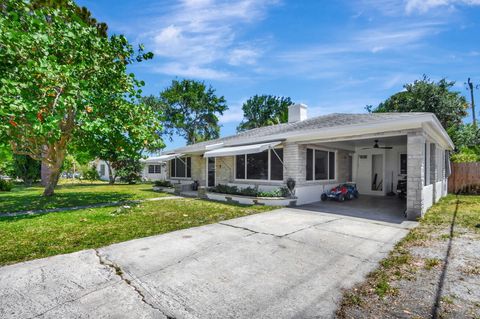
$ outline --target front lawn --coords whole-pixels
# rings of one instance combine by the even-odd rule
[[[122,241],[164,233],[186,228],[203,225],[238,217],[270,210],[274,207],[258,206],[242,206],[196,199],[166,199],[161,201],[151,202],[145,202],[130,208],[116,207],[97,208],[39,215],[16,217],[0,217],[0,266],[22,261],[77,251],[90,248],[96,248]]]
[[[110,185],[103,183],[94,184],[86,183],[84,184],[66,184],[60,185],[56,188],[54,197],[42,197],[43,187],[37,186],[27,188],[22,186],[15,186],[11,192],[0,192],[0,214],[8,212],[12,212],[26,210],[35,210],[89,205],[94,204],[143,199],[166,196],[169,194],[154,192],[151,184],[146,184],[128,185],[122,184]]]
[[[389,318],[393,317],[412,318],[480,318],[480,290],[478,285],[480,278],[480,196],[461,196],[449,195],[432,207],[420,221],[420,225],[411,231],[380,264],[365,282],[344,293],[342,304],[337,314],[339,318]]]

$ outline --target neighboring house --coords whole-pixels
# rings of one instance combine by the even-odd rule
[[[151,157],[144,160],[140,160],[144,165],[142,172],[142,180],[147,181],[162,180],[166,179],[166,164],[164,161],[160,161],[155,157]],[[109,172],[108,167],[105,161],[101,160],[96,160],[94,163],[101,180],[109,181]]]
[[[296,182],[295,192],[298,205],[319,201],[321,193],[339,183],[353,181],[357,183],[360,194],[384,196],[389,192],[395,192],[398,180],[407,178],[407,200],[406,209],[408,218],[413,219],[422,215],[434,203],[447,194],[447,179],[450,171],[448,153],[455,146],[434,114],[428,113],[331,114],[307,119],[307,106],[300,104],[290,106],[288,123],[254,129],[230,136],[179,148],[150,160],[166,163],[165,178],[174,183],[190,184],[197,180],[200,186],[210,187],[219,184],[235,185],[239,187],[257,186],[262,190],[269,190],[283,186],[290,177]]]

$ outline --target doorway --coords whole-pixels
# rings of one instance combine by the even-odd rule
[[[214,187],[215,185],[215,175],[216,167],[215,169],[216,163],[216,158],[209,158],[211,157],[207,158],[207,186],[210,187]]]
[[[365,151],[361,151],[356,154],[356,182],[360,194],[375,195],[385,195],[385,155],[383,151],[371,151],[367,150]]]

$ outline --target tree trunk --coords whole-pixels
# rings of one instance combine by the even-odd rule
[[[55,144],[49,146],[42,163],[44,163],[48,169],[49,173],[46,178],[44,191],[43,196],[47,197],[54,195],[54,190],[58,182],[60,176],[61,170],[62,165],[66,154],[66,149],[61,147],[61,145]]]
[[[109,177],[109,184],[112,185],[115,183],[115,177],[113,173],[113,171],[109,162],[107,161],[105,161],[106,164],[108,169]]]

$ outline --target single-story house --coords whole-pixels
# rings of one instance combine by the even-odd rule
[[[406,179],[406,213],[409,220],[422,216],[431,205],[447,194],[447,180],[450,173],[449,153],[454,147],[452,141],[434,114],[430,113],[382,113],[360,114],[333,114],[307,118],[307,105],[297,104],[289,108],[288,123],[257,128],[226,137],[178,148],[150,160],[150,165],[158,165],[159,173],[172,183],[189,185],[196,181],[200,186],[211,187],[220,184],[242,187],[254,186],[267,191],[284,186],[289,178],[296,182],[295,190],[296,204],[300,205],[319,201],[323,192],[340,183],[351,181],[356,183],[360,194],[383,196],[396,191],[398,180]],[[147,164],[146,169],[152,170]]]

